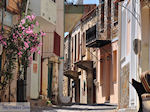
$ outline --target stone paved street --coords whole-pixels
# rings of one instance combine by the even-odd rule
[[[60,106],[62,107],[58,106],[47,107],[43,108],[45,107],[41,108],[37,108],[31,109],[31,112],[115,112],[116,106],[104,104],[101,104],[97,105],[79,105],[65,106]]]

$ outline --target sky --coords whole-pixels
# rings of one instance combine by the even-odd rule
[[[98,4],[99,2],[99,0],[84,0],[84,4]]]

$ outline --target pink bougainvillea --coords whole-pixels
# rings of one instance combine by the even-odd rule
[[[34,29],[36,28],[37,29],[36,27],[39,27],[39,24],[37,20],[36,22],[36,16],[34,15],[29,15],[25,17],[20,21],[21,22],[17,25],[16,25],[12,31],[13,31],[10,37],[8,38],[3,37],[5,36],[0,35],[0,42],[4,47],[5,48],[7,49],[7,47],[10,48],[12,48],[16,54],[17,54],[19,58],[24,59],[28,59],[28,61],[31,61],[32,59],[31,57],[34,52],[37,52],[39,55],[40,53],[39,47],[43,44],[40,42],[40,38],[46,35],[45,34],[43,31],[37,31],[36,29],[36,33]]]

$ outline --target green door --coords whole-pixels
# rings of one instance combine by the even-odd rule
[[[48,90],[47,88],[48,92],[47,90],[48,94],[48,98],[50,98],[51,100],[52,94],[52,84],[53,70],[53,63],[48,62]]]

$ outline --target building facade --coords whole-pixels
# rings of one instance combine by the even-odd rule
[[[32,13],[36,14],[40,27],[40,29],[46,33],[46,36],[41,39],[41,41],[43,44],[41,48],[41,55],[37,55],[37,60],[35,60],[30,68],[29,73],[30,74],[28,80],[29,87],[28,90],[28,95],[29,99],[36,99],[49,100],[56,104],[60,103],[64,103],[62,99],[66,99],[62,96],[62,91],[59,89],[63,87],[62,79],[63,71],[61,71],[63,62],[62,63],[63,57],[63,46],[64,26],[64,1],[62,0],[55,0],[57,1],[52,0],[48,1],[49,0],[31,0],[30,3],[29,7],[32,11]],[[35,69],[37,70],[36,75],[35,74]]]
[[[119,18],[120,24],[119,23],[120,31],[119,29],[120,37],[120,51],[119,49],[120,55],[120,85],[119,89],[120,93],[119,98],[120,96],[119,105],[119,109],[128,109],[126,108],[138,110],[139,106],[139,100],[138,100],[136,91],[130,83],[134,79],[140,82],[140,77],[142,72],[149,70],[149,30],[148,32],[149,26],[149,12],[148,3],[146,6],[146,1],[141,1],[139,0],[135,2],[134,0],[130,1],[126,0],[122,2],[120,2],[120,20]]]
[[[3,35],[7,37],[8,37],[12,27],[17,24],[20,17],[20,10],[18,6],[17,7],[17,3],[22,3],[19,1],[16,2],[12,0],[8,0],[7,3],[8,4],[3,5],[0,9],[2,14],[2,8],[3,8],[4,12],[3,19],[4,20],[3,23],[3,27],[4,29],[3,28],[4,33]],[[2,90],[0,90],[0,102],[16,102],[17,100],[17,90],[16,92],[17,88],[17,68],[13,71],[13,80],[8,83],[6,87]],[[0,68],[3,69],[4,67],[5,54],[2,54],[3,50],[3,48],[1,44],[0,47]],[[2,33],[2,15],[1,13],[0,18],[1,18],[0,20],[1,26],[0,24],[1,31],[1,35]],[[0,75],[0,79],[1,79],[0,81],[2,81],[2,78],[5,78]],[[1,1],[0,2],[1,5],[5,3]],[[17,66],[17,62],[16,65]],[[2,88],[1,86],[0,88]]]
[[[119,77],[118,70],[118,58],[119,60],[118,43],[119,36],[118,33],[118,4],[116,5],[113,4],[113,1],[104,1],[101,4],[102,0],[98,7],[94,8],[81,18],[81,19],[72,30],[68,36],[66,38],[66,46],[71,46],[65,51],[66,55],[65,59],[69,59],[70,65],[70,69],[66,70],[65,75],[70,78],[73,79],[72,84],[69,80],[68,88],[70,87],[67,92],[72,93],[72,99],[76,99],[71,101],[79,103],[92,104],[97,103],[102,103],[109,102],[114,104],[118,104],[118,75]],[[104,8],[104,7],[108,7],[109,8]],[[76,79],[73,78],[76,77]]]

